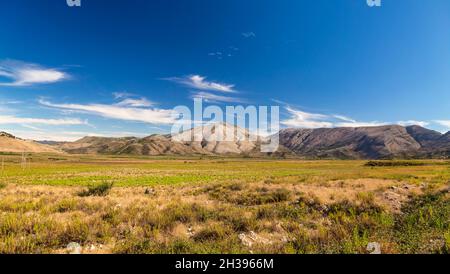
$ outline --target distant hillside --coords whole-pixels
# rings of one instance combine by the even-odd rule
[[[280,143],[298,155],[309,157],[320,158],[371,159],[376,159],[398,157],[450,157],[449,149],[450,141],[448,137],[449,134],[443,135],[441,133],[423,128],[418,126],[405,127],[394,125],[389,126],[348,128],[297,129],[285,129],[280,132]]]
[[[424,157],[450,157],[450,131],[444,135],[438,132],[430,130],[416,126],[413,127],[407,127],[408,131],[412,137],[422,145],[420,152]]]
[[[74,154],[119,154],[156,156],[161,155],[236,155],[259,156],[267,155],[259,152],[262,141],[260,137],[255,137],[256,141],[249,141],[250,134],[244,129],[221,123],[201,128],[194,128],[174,136],[166,135],[153,135],[143,138],[137,138],[133,137],[121,138],[85,137],[75,142],[59,144],[55,146],[66,152]],[[225,136],[240,136],[234,140],[218,142],[214,141],[219,131]],[[289,151],[281,148],[279,153],[274,153],[275,156],[289,154]],[[210,138],[205,137],[197,141],[193,136],[210,136]]]
[[[61,153],[61,151],[53,147],[32,141],[24,140],[18,138],[8,133],[4,132],[0,132],[0,152],[12,152],[19,153],[23,152],[40,153]]]

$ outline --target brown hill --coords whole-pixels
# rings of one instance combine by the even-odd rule
[[[421,144],[421,149],[419,153],[422,157],[429,157],[427,158],[436,157],[450,157],[450,131],[444,135],[438,132],[417,126],[412,126],[407,128],[408,132],[415,140]]]
[[[395,156],[413,156],[421,149],[421,145],[407,132],[406,128],[399,126],[383,126],[379,127],[341,128],[303,129],[288,129],[280,131],[280,143],[294,152],[299,155],[310,157],[329,158],[359,158],[370,159],[387,158]]]
[[[25,140],[20,139],[8,133],[4,132],[0,132],[0,152],[7,152],[20,153],[24,152],[39,153],[61,153],[61,151],[53,147],[38,143],[33,141]]]
[[[410,127],[406,127],[408,134],[412,136],[422,147],[422,148],[426,148],[435,147],[437,144],[439,147],[439,141],[442,137],[442,134],[436,131],[431,130],[418,126],[408,126]]]

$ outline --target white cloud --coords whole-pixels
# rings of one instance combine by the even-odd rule
[[[346,116],[340,115],[333,115],[334,118],[347,122],[354,123],[358,122],[357,121],[353,119]]]
[[[176,120],[172,110],[149,108],[140,108],[127,105],[123,106],[117,105],[93,104],[54,104],[42,99],[38,101],[44,106],[67,110],[78,111],[101,116],[107,118],[148,123],[153,124],[173,124]]]
[[[9,124],[24,124],[31,125],[29,124],[49,125],[53,126],[70,125],[88,125],[87,121],[83,121],[79,119],[51,119],[29,118],[24,118],[7,115],[0,115],[0,124],[4,125]]]
[[[137,107],[150,107],[155,104],[154,103],[145,98],[136,99],[128,98],[127,98],[116,104],[118,106]]]
[[[20,138],[25,139],[39,141],[45,141],[68,142],[72,142],[80,139],[87,136],[104,137],[145,137],[147,134],[132,132],[92,132],[70,131],[62,131],[58,132],[41,130],[34,130],[30,131],[10,129],[8,132]]]
[[[333,127],[333,124],[329,122],[315,121],[304,121],[293,119],[289,119],[281,122],[283,124],[290,127],[305,128],[309,128],[307,129],[314,128],[329,128]]]
[[[429,125],[429,122],[421,121],[411,120],[407,120],[409,121],[398,121],[397,124],[403,126],[408,126],[417,125],[423,127],[425,127]]]
[[[203,90],[213,91],[217,91],[227,93],[234,93],[238,92],[234,90],[235,85],[231,84],[227,84],[214,82],[206,81],[206,77],[205,77],[198,75],[190,75],[192,76],[184,77],[185,78],[176,77],[166,78],[165,80],[173,81],[187,86],[193,88]]]
[[[290,107],[285,108],[298,119],[301,120],[321,120],[329,118],[329,116],[327,115],[319,114],[309,113],[294,109]]]
[[[342,115],[333,115],[333,117],[344,122],[336,122],[334,125],[337,127],[368,127],[383,126],[389,124],[387,123],[375,121],[369,122],[364,122],[358,121],[349,117]]]
[[[219,102],[238,103],[245,103],[245,100],[239,99],[241,98],[223,96],[210,93],[206,92],[194,92],[196,93],[192,93],[192,98],[201,98],[207,102]]]
[[[320,114],[309,113],[294,109],[290,107],[287,107],[286,110],[291,114],[291,118],[281,121],[282,124],[288,126],[292,127],[307,128],[328,128],[333,127],[333,123],[326,120],[330,117],[329,116]]]
[[[150,107],[156,104],[144,97],[140,97],[132,93],[126,92],[114,92],[113,95],[116,100],[123,100],[119,102],[114,105],[128,107]]]
[[[7,82],[1,81],[0,86],[28,86],[36,84],[45,84],[58,82],[66,79],[70,76],[64,72],[60,71],[56,69],[49,68],[45,68],[41,66],[35,64],[31,64],[18,61],[4,61],[0,63],[0,77],[10,79]]]
[[[388,123],[379,122],[375,121],[371,122],[360,122],[356,121],[354,122],[350,122],[336,123],[335,126],[338,127],[374,127],[388,125]]]
[[[436,122],[438,124],[447,128],[450,128],[450,120],[437,120],[433,121]]]
[[[310,113],[299,110],[293,108],[288,106],[286,110],[290,113],[291,117],[281,122],[282,124],[290,127],[307,128],[321,128],[344,127],[370,127],[387,125],[389,123],[380,122],[376,121],[368,122],[362,122],[343,115],[326,115],[322,114]]]

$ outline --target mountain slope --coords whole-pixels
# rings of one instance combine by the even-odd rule
[[[56,149],[53,147],[42,144],[33,141],[23,140],[18,138],[8,133],[4,132],[0,132],[0,152],[7,152],[20,153],[24,152],[39,153],[61,153],[61,151]]]
[[[195,128],[186,131],[172,137],[171,140],[175,142],[181,143],[195,151],[202,153],[221,154],[235,154],[252,153],[260,142],[260,138],[254,135],[252,135],[245,129],[223,123],[218,123]]]
[[[138,139],[133,137],[119,138],[92,137],[91,137],[85,137],[81,139],[74,142],[68,142],[55,145],[60,149],[66,152],[74,154],[94,154],[98,153],[103,154],[115,154],[116,151],[120,149],[125,145],[131,143]]]
[[[407,127],[408,132],[415,140],[421,144],[421,148],[420,153],[424,157],[448,157],[450,154],[450,132],[444,134],[431,130],[417,126]]]
[[[418,126],[407,126],[406,129],[409,135],[410,135],[420,144],[422,148],[427,148],[435,146],[441,137],[442,139],[442,134],[436,131],[431,130]]]
[[[390,157],[395,156],[404,156],[413,155],[419,151],[421,146],[413,137],[408,134],[406,128],[399,126],[382,126],[380,127],[341,128],[303,129],[288,129],[280,131],[280,143],[284,146],[290,149],[298,155],[311,157],[328,158],[366,158],[373,159]]]

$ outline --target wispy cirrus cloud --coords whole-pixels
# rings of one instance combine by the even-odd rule
[[[327,121],[330,117],[327,115],[310,113],[295,109],[291,107],[286,107],[286,111],[287,110],[291,116],[290,118],[282,121],[281,122],[283,125],[291,127],[308,128],[328,128],[333,127],[333,123]]]
[[[383,126],[391,124],[401,125],[403,126],[418,125],[424,127],[430,124],[424,121],[417,121],[413,120],[393,122],[394,123],[375,121],[359,121],[350,117],[343,115],[327,115],[314,113],[310,113],[306,112],[287,106],[286,109],[290,115],[290,117],[280,122],[286,126],[301,128],[322,128],[345,127],[368,127]],[[284,102],[278,101],[280,103],[284,104]],[[450,122],[449,125],[450,128]]]
[[[39,103],[44,106],[60,109],[86,113],[112,119],[149,123],[150,124],[171,124],[175,122],[176,118],[172,110],[144,107],[141,102],[138,108],[135,103],[117,104],[108,105],[106,104],[74,104],[70,103],[56,104],[40,98]]]
[[[113,95],[115,100],[122,100],[114,105],[120,106],[127,107],[125,106],[132,107],[150,107],[156,104],[144,97],[140,97],[137,95],[133,93],[125,92],[114,92]]]
[[[434,122],[449,129],[450,129],[450,120],[435,120]]]
[[[172,81],[195,89],[210,91],[214,91],[226,93],[238,93],[234,89],[235,85],[216,82],[206,80],[207,78],[203,76],[199,75],[192,75],[185,77],[175,77],[165,78],[164,80]]]
[[[372,121],[368,122],[358,121],[349,117],[342,115],[334,115],[332,116],[338,120],[339,121],[334,122],[334,126],[337,127],[371,127],[387,125],[388,123],[376,121]]]
[[[154,103],[145,98],[134,99],[132,98],[128,98],[123,100],[118,103],[116,103],[117,106],[128,107],[150,107],[154,105]]]
[[[38,125],[48,125],[52,126],[71,125],[88,125],[88,123],[89,122],[78,119],[54,119],[32,118],[28,118],[18,117],[10,115],[0,115],[0,125],[24,124],[29,125],[37,124]]]
[[[333,117],[339,120],[344,121],[350,123],[357,123],[357,121],[349,117],[342,115],[333,115]]]
[[[38,84],[47,84],[59,82],[68,79],[69,75],[66,73],[57,69],[51,68],[46,68],[36,64],[27,63],[19,61],[8,60],[0,62],[0,86],[14,87],[23,86],[28,86]]]
[[[236,103],[247,103],[247,101],[243,99],[235,97],[231,97],[213,94],[214,93],[204,92],[195,92],[191,93],[191,98],[202,98],[204,101],[209,102],[216,102]]]

